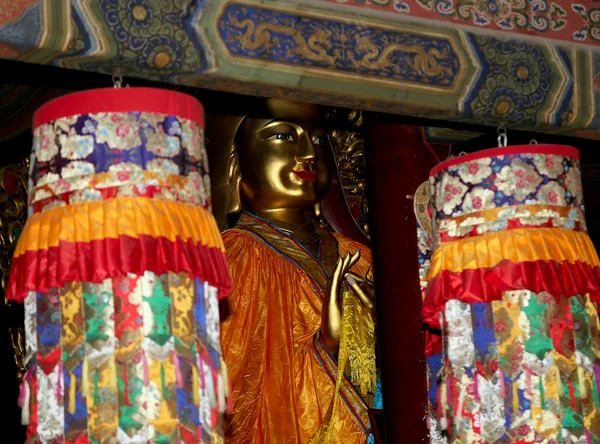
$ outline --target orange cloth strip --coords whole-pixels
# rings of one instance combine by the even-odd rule
[[[573,263],[577,261],[594,266],[600,265],[597,253],[587,233],[583,232],[553,228],[520,228],[507,231],[488,233],[478,237],[468,238],[441,244],[432,256],[428,280],[434,279],[441,271],[460,272],[470,269],[491,268],[506,260],[516,263],[539,261],[551,261]]]
[[[60,241],[83,243],[122,236],[137,237],[143,235],[155,237],[162,237],[170,241],[175,241],[177,236],[184,241],[191,240],[195,243],[224,250],[222,239],[211,213],[200,207],[183,203],[159,199],[121,197],[112,199],[80,203],[56,208],[32,215],[27,222],[16,249],[14,257],[18,257],[28,251],[42,250],[58,246]]]

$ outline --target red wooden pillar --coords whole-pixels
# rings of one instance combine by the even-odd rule
[[[418,273],[416,222],[413,210],[413,200],[406,197],[415,193],[418,186],[427,179],[429,170],[435,163],[434,156],[424,143],[422,129],[418,127],[385,122],[365,121],[365,147],[369,187],[370,227],[373,243],[375,280],[377,296],[378,332],[385,421],[385,437],[387,443],[418,443],[426,440],[428,435],[425,421],[426,407],[426,369],[424,357],[424,338],[420,322],[421,298]]]

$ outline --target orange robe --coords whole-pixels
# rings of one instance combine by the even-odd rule
[[[370,270],[371,254],[368,248],[341,236],[336,236],[337,241],[324,268],[309,254],[290,238],[262,220],[245,214],[236,228],[225,232],[223,236],[233,280],[233,291],[229,298],[229,315],[222,324],[221,338],[224,358],[227,365],[232,386],[233,410],[226,427],[226,443],[306,443],[316,432],[323,421],[333,396],[337,363],[324,347],[319,338],[322,303],[327,277],[339,254],[361,250],[361,259],[352,271],[365,276]],[[365,442],[369,427],[367,406],[345,377],[341,391],[346,404],[335,422],[334,442],[348,444]]]

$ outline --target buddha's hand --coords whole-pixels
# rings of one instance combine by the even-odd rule
[[[353,293],[370,312],[374,320],[376,318],[374,313],[375,307],[374,288],[371,282],[351,272],[350,269],[357,263],[360,258],[360,250],[352,254],[347,254],[343,257],[339,258],[334,271],[328,283],[323,304],[321,324],[321,334],[325,345],[329,348],[332,353],[337,354],[339,348],[342,326],[342,310],[339,297],[343,280],[347,281]]]

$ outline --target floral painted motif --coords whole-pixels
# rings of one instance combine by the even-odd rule
[[[600,41],[600,8],[595,7],[587,8],[585,4],[577,3],[573,3],[571,6],[573,11],[578,14],[583,20],[583,26],[573,33],[573,38],[577,41],[587,41],[589,36],[591,41]]]
[[[583,208],[583,197],[580,178],[580,170],[578,161],[567,157],[541,154],[533,155],[506,155],[464,162],[448,168],[442,173],[430,178],[434,191],[433,203],[438,220],[505,206],[543,204]]]
[[[100,0],[97,5],[98,15],[94,20],[103,21],[111,36],[110,42],[100,44],[111,45],[112,52],[115,56],[108,60],[80,56],[90,49],[91,43],[85,40],[86,32],[79,34],[74,43],[74,50],[63,64],[69,67],[75,66],[84,70],[113,74],[116,68],[124,76],[143,77],[155,80],[166,80],[176,75],[206,72],[215,66],[215,61],[209,45],[198,25],[202,13],[208,2],[181,0],[168,1],[160,0]]]
[[[567,23],[564,19],[566,11],[557,4],[546,0],[527,1],[519,0],[417,0],[417,3],[427,10],[434,11],[443,16],[472,23],[479,26],[487,26],[493,23],[501,29],[508,30],[518,29],[542,32],[549,30],[558,31],[565,27]]]
[[[480,88],[468,103],[467,113],[477,119],[487,119],[494,118],[520,126],[529,126],[535,123],[537,114],[547,98],[554,80],[555,75],[551,67],[555,56],[545,52],[543,47],[533,45],[523,40],[506,40],[486,35],[472,36],[472,44],[477,45],[488,58],[482,67],[482,76],[483,82]]]
[[[412,16],[445,22],[470,24],[485,29],[527,34],[536,33],[543,33],[558,39],[570,41],[582,39],[577,37],[578,31],[585,32],[589,29],[588,16],[594,7],[588,12],[585,2],[572,3],[566,0],[393,0],[326,0],[335,3],[351,4],[357,7],[394,13],[408,13]]]

